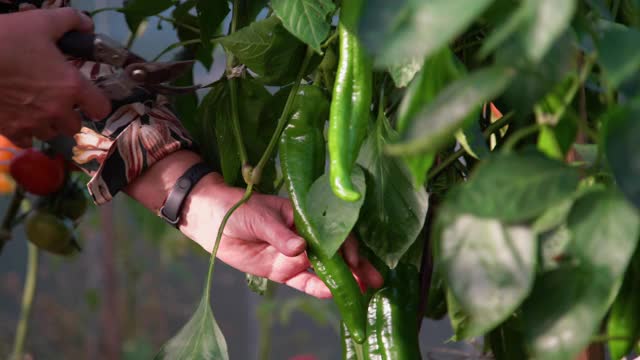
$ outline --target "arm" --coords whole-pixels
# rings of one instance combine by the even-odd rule
[[[285,284],[311,295],[322,298],[331,296],[328,289],[317,276],[308,271],[310,264],[304,252],[305,242],[293,230],[293,213],[289,200],[277,197],[259,194],[254,194],[250,201],[236,211],[227,224],[218,254],[218,258],[238,270],[269,278],[274,281]],[[180,231],[198,243],[209,252],[212,248],[217,231],[223,216],[230,207],[242,197],[243,190],[227,186],[220,175],[214,173],[206,176],[197,184],[186,200],[179,226]],[[200,161],[200,157],[191,151],[179,151],[168,156],[155,164],[126,188],[126,192],[156,214],[176,180],[190,166]],[[368,261],[359,258],[355,239],[349,238],[343,248],[344,256],[363,286],[379,287],[382,283],[382,278]]]

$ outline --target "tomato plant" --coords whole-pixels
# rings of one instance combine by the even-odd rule
[[[161,54],[180,48],[178,59],[194,59],[210,70],[215,48],[220,47],[226,55],[226,74],[209,86],[202,100],[192,94],[175,99],[175,109],[200,146],[203,156],[220,170],[228,184],[247,188],[244,197],[226,215],[214,246],[202,298],[195,313],[177,335],[162,347],[155,359],[228,358],[226,343],[209,304],[215,256],[226,220],[257,191],[274,194],[283,186],[294,206],[296,227],[308,243],[312,267],[330,287],[341,312],[344,356],[350,359],[420,359],[417,335],[424,315],[436,319],[448,316],[458,341],[484,336],[487,351],[497,359],[573,359],[590,344],[608,344],[614,358],[624,357],[640,339],[637,257],[640,234],[640,160],[640,0],[422,0],[393,2],[386,0],[208,0],[163,1],[131,0],[121,9],[133,34],[147,17],[171,24],[180,40]],[[363,253],[386,277],[383,289],[358,292],[338,250],[349,232],[358,235]],[[180,80],[181,85],[193,84],[192,74]],[[257,288],[267,282],[252,279]]]

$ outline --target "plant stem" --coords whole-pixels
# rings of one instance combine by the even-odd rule
[[[259,342],[258,349],[258,360],[269,360],[270,356],[272,340],[272,330],[274,314],[268,313],[266,316],[260,317],[260,332],[261,336]],[[268,280],[267,287],[263,298],[263,302],[272,302],[274,301],[277,288],[276,284]]]
[[[208,303],[210,294],[212,278],[215,262],[216,255],[219,247],[224,230],[229,219],[234,212],[243,204],[249,200],[253,192],[253,185],[249,184],[246,189],[244,194],[242,198],[230,208],[224,216],[217,233],[216,239],[211,253],[209,267],[205,287],[205,294],[206,300]]]
[[[229,79],[229,85],[231,104],[232,128],[242,166],[248,165],[248,158],[242,135],[239,118],[237,80],[234,74],[234,68],[236,65],[236,58],[231,52],[227,52],[226,74]],[[233,3],[233,9],[232,20],[230,26],[229,34],[233,34],[236,30],[239,17],[239,1],[235,0]]]
[[[195,27],[178,21],[173,18],[163,16],[163,15],[158,14],[154,16],[159,19],[170,23],[176,26],[177,27],[182,27],[195,33],[200,34],[200,30],[199,29]]]
[[[450,155],[444,160],[428,174],[427,178],[427,182],[432,179],[454,162],[459,158],[464,155],[465,151],[464,148],[460,148],[459,150]],[[483,132],[483,138],[489,138],[493,134],[505,126],[509,125],[513,121],[513,117],[514,113],[512,112],[505,115],[497,121],[488,126]]]
[[[36,246],[28,242],[28,254],[27,269],[23,293],[20,318],[16,330],[16,335],[13,348],[12,357],[13,360],[22,360],[23,356],[23,350],[28,328],[28,324],[31,308],[33,301],[37,280],[38,258],[38,250]]]
[[[278,121],[276,129],[266,149],[258,163],[252,171],[252,183],[259,183],[260,177],[263,169],[267,162],[270,158],[281,136],[281,134],[288,121],[290,109],[297,95],[300,84],[305,73],[310,60],[313,55],[313,49],[307,46],[305,57],[297,75],[296,80],[289,94],[282,113]]]
[[[515,146],[518,142],[527,137],[541,130],[541,125],[536,123],[523,128],[518,130],[505,141],[503,148],[503,152],[506,153],[512,151]]]
[[[356,359],[361,360],[366,360],[364,356],[363,348],[363,344],[359,344],[354,342],[355,351],[356,355]]]
[[[24,200],[25,194],[22,188],[18,186],[14,192],[11,201],[0,226],[0,253],[1,253],[5,242],[11,238],[11,231],[14,224],[14,220],[17,215],[23,200]]]
[[[613,1],[612,14],[612,21],[614,21],[615,23],[619,11],[620,5],[620,0],[615,0]]]

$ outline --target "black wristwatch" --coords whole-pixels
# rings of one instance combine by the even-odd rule
[[[169,194],[164,204],[160,209],[159,216],[175,227],[177,227],[180,220],[180,214],[185,199],[198,181],[207,174],[213,172],[213,169],[204,163],[202,162],[192,166],[179,178]]]

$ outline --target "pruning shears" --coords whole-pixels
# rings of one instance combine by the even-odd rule
[[[103,34],[95,34],[76,32],[68,32],[58,41],[58,46],[64,54],[80,59],[112,65],[118,69],[115,73],[98,79],[95,83],[114,103],[130,102],[155,96],[156,94],[173,95],[188,93],[197,90],[201,86],[176,87],[167,84],[180,76],[192,66],[195,61],[149,62],[107,36]]]
[[[173,95],[189,93],[201,88],[201,86],[180,87],[168,85],[168,83],[176,79],[191,67],[195,61],[155,62],[148,62],[140,56],[132,52],[114,40],[103,34],[93,34],[77,32],[67,32],[58,42],[59,49],[65,54],[74,58],[112,65],[118,70],[114,73],[97,79],[94,84],[103,91],[111,101],[113,109],[125,104],[153,100],[158,94]],[[64,135],[60,135],[46,142],[67,160],[72,158],[72,149],[76,141],[71,137]]]

